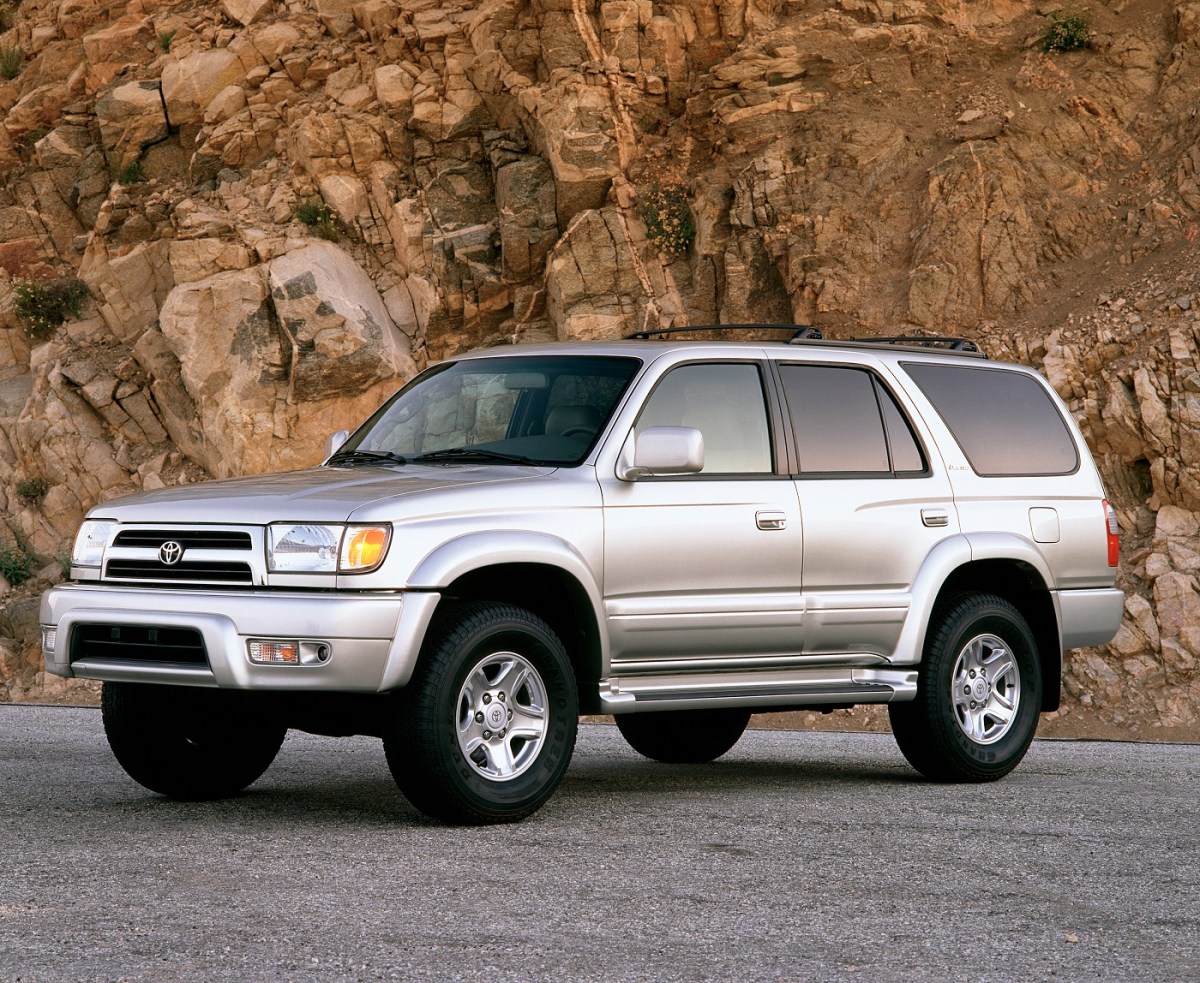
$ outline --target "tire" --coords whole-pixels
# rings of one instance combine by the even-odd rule
[[[933,614],[914,702],[888,704],[894,737],[908,762],[929,780],[948,782],[991,782],[1009,773],[1024,758],[1036,730],[1042,700],[1040,667],[1036,644],[1030,628],[1018,610],[1010,602],[991,594],[962,594],[951,596]]]
[[[236,794],[257,780],[273,762],[286,734],[286,726],[247,694],[189,687],[105,682],[102,689],[102,718],[106,737],[118,762],[130,777],[151,791],[179,800],[196,801],[221,798]]]
[[[525,818],[543,805],[559,785],[574,751],[578,720],[578,698],[573,668],[561,642],[546,623],[526,610],[503,603],[466,602],[447,605],[435,618],[412,681],[398,695],[383,739],[387,761],[399,789],[417,809],[434,819],[452,824],[477,825],[511,822]]]
[[[729,751],[741,737],[750,719],[751,710],[742,708],[727,708],[648,712],[616,715],[615,722],[622,736],[632,748],[648,758],[665,763],[702,763],[714,760]]]

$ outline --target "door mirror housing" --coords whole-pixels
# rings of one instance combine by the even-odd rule
[[[619,480],[630,481],[653,476],[701,473],[704,465],[704,441],[701,431],[688,427],[663,426],[647,428],[639,434],[631,434],[623,449],[617,470]]]
[[[326,460],[334,454],[349,439],[350,431],[343,429],[330,434],[325,443],[325,458]]]

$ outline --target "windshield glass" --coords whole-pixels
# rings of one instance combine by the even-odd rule
[[[330,463],[387,462],[398,459],[419,464],[481,462],[562,466],[578,465],[586,458],[640,365],[639,359],[611,356],[536,356],[530,355],[467,360],[434,366],[414,379],[380,408],[346,443]]]

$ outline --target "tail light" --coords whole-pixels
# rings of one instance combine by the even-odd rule
[[[1103,503],[1106,519],[1107,551],[1108,567],[1117,567],[1119,562],[1120,536],[1120,528],[1115,510],[1106,499]]]

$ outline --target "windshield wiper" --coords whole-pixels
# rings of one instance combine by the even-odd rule
[[[400,455],[386,451],[372,451],[355,449],[335,453],[326,464],[378,463],[383,462],[403,465],[407,463],[407,459]]]
[[[475,447],[456,447],[420,454],[413,458],[414,462],[419,463],[443,461],[457,461],[478,460],[527,465],[536,465],[540,463],[528,457]]]

